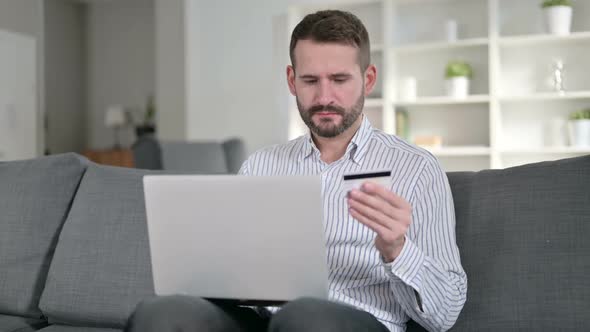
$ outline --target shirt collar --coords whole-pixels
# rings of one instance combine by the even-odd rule
[[[366,115],[363,114],[363,119],[359,128],[353,137],[346,150],[345,155],[348,155],[351,160],[358,164],[360,164],[366,151],[366,147],[372,136],[373,132],[373,128]],[[309,130],[303,137],[301,152],[299,157],[299,161],[302,161],[310,156],[314,152],[319,156],[319,150],[314,143]]]

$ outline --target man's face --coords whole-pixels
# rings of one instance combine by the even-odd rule
[[[370,66],[365,73],[361,72],[358,57],[358,49],[352,46],[333,43],[320,43],[309,40],[299,40],[294,50],[295,68],[289,66],[287,70],[288,81],[291,92],[296,98],[299,111],[303,120],[313,133],[321,137],[336,137],[349,128],[358,120],[363,108],[365,94],[368,95],[374,86],[376,75],[374,66]]]

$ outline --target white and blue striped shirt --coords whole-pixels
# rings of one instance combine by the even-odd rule
[[[391,331],[405,331],[405,323],[411,318],[429,330],[447,330],[454,324],[466,300],[467,278],[461,265],[459,253],[455,238],[455,218],[453,201],[447,177],[435,157],[425,150],[408,143],[395,136],[386,134],[373,128],[365,116],[361,126],[352,139],[343,157],[337,161],[328,164],[321,160],[319,151],[313,142],[309,133],[285,144],[273,146],[257,151],[244,162],[239,174],[260,176],[273,175],[321,175],[324,213],[324,224],[329,272],[330,299],[348,304],[372,314]],[[343,174],[353,172],[391,169],[391,190],[409,202],[412,207],[412,223],[406,235],[406,242],[399,256],[391,263],[385,265],[374,245],[375,233],[349,215],[345,191],[343,187]]]

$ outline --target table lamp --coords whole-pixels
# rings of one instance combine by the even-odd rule
[[[114,129],[115,142],[114,149],[121,149],[121,146],[119,137],[119,133],[120,129],[127,125],[127,120],[124,108],[120,105],[112,105],[107,108],[105,115],[105,127]]]

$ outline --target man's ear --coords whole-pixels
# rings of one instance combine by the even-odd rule
[[[376,84],[377,80],[377,69],[375,65],[371,63],[365,71],[364,76],[365,87],[364,85],[364,95],[367,96],[372,92]]]
[[[288,86],[291,93],[294,97],[296,95],[295,80],[295,70],[293,66],[292,65],[288,65],[286,70]]]

